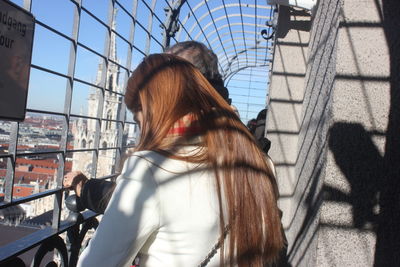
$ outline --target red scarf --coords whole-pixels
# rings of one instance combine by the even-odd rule
[[[198,121],[195,117],[193,113],[189,113],[184,116],[175,122],[173,126],[169,131],[166,138],[182,137],[184,136],[187,137],[199,135],[201,131],[200,126]]]

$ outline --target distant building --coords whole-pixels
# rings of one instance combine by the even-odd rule
[[[17,158],[14,176],[13,198],[20,198],[43,192],[49,189],[55,188],[55,181],[57,172],[58,164],[57,160],[53,159],[35,160],[36,159]],[[24,222],[23,221],[45,213],[53,209],[54,204],[54,200],[52,196],[48,197],[40,198],[17,206],[4,209],[0,214],[0,223],[7,225],[17,225]],[[0,198],[4,198],[4,189],[5,185],[6,169],[0,169]],[[72,162],[65,162],[64,170],[69,171],[72,169]]]
[[[111,92],[123,93],[123,88],[119,81],[119,76],[120,70],[119,66],[110,62],[107,70],[103,63],[99,63],[95,84],[100,86],[101,82],[104,78],[104,71],[107,71],[106,76],[106,91],[103,100],[102,91],[98,88],[91,88],[91,93],[89,96],[87,106],[88,108],[87,113],[89,117],[98,117],[99,108],[101,108],[100,103],[104,100],[104,105],[101,114],[101,118],[109,120],[115,120],[119,119],[119,111],[121,110],[122,96]],[[81,118],[73,122],[72,130],[74,137],[74,149],[87,149],[94,148],[95,144],[95,137],[99,130],[97,125],[97,121],[93,120],[84,120]],[[99,148],[104,148],[117,147],[117,135],[120,130],[115,122],[102,120],[100,138]],[[99,177],[112,174],[115,163],[116,150],[111,149],[100,150],[97,161],[97,170],[95,176]],[[91,177],[93,166],[96,162],[93,162],[93,152],[75,152],[73,155],[73,162],[72,169],[84,172],[87,176]],[[113,31],[111,35],[110,52],[110,59],[117,63],[116,38]],[[113,27],[115,30],[115,21]]]

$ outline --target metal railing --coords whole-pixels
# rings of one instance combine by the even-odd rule
[[[61,266],[75,266],[77,262],[84,238],[88,231],[88,230],[97,228],[98,222],[96,218],[97,214],[91,211],[87,211],[80,213],[84,209],[80,205],[78,199],[74,194],[66,199],[66,204],[70,210],[70,214],[66,220],[60,222],[58,229],[53,229],[49,227],[39,230],[18,240],[1,247],[0,254],[0,266],[24,266],[23,260],[18,256],[31,249],[38,246],[38,248],[32,260],[31,266],[40,266],[45,255],[49,252],[55,251],[60,258],[59,262]],[[59,236],[65,232],[67,233],[66,242]]]

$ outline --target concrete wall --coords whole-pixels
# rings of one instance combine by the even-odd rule
[[[324,170],[323,160],[326,153],[326,118],[329,113],[329,94],[333,79],[334,57],[332,57],[335,40],[329,39],[331,28],[335,29],[337,23],[332,18],[326,19],[326,14],[319,13],[313,18],[307,13],[281,7],[274,61],[270,91],[270,108],[267,117],[267,136],[272,140],[271,155],[277,167],[278,180],[281,196],[279,203],[283,212],[283,223],[289,243],[289,259],[293,266],[314,266],[317,242],[316,230],[318,226],[318,215],[320,202],[318,194]],[[318,72],[325,73],[325,78],[315,74]],[[287,11],[291,15],[285,20]],[[308,27],[299,26],[307,23]]]
[[[394,1],[360,0],[347,1],[335,0],[320,0],[313,16],[305,16],[297,10],[290,10],[290,20],[282,19],[288,11],[282,7],[272,75],[270,93],[270,109],[267,118],[267,135],[273,141],[270,154],[276,163],[281,196],[280,205],[284,212],[283,222],[289,242],[289,258],[292,266],[397,266],[400,259],[400,153],[400,124],[399,120],[400,98],[400,63],[399,4]],[[307,28],[307,20],[311,26]]]
[[[281,29],[279,35],[285,38],[278,39],[275,49],[274,64],[272,74],[270,92],[270,104],[267,117],[267,136],[271,140],[272,146],[269,153],[273,158],[279,178],[278,183],[281,195],[280,203],[281,209],[285,211],[283,215],[283,224],[285,228],[289,226],[293,217],[292,202],[293,193],[295,192],[296,184],[298,180],[295,173],[295,169],[298,156],[297,147],[301,123],[301,113],[304,97],[304,80],[306,73],[307,57],[308,59],[307,51],[309,36],[309,30],[288,30],[288,26],[293,22],[308,23],[310,28],[310,16],[305,13],[300,15],[292,15],[290,18],[290,23],[282,24],[287,20],[281,19],[279,24]],[[281,18],[286,17],[289,21],[288,9],[280,8]],[[292,239],[290,233],[287,234],[290,241]]]

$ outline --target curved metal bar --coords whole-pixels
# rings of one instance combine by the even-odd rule
[[[253,68],[254,65],[259,66],[265,66],[269,64],[271,62],[269,61],[265,62],[265,61],[260,62],[255,56],[256,55],[248,55],[247,60]],[[231,62],[228,62],[223,65],[231,71],[225,73],[229,76],[231,72],[236,72],[234,71],[238,68],[236,67],[234,68],[229,66],[232,65]],[[232,61],[232,62],[239,61],[237,65],[238,65],[240,69],[240,65],[241,67],[246,62],[244,59],[244,57],[240,57],[238,58],[234,58]]]
[[[231,79],[234,75],[243,70],[247,68],[256,67],[265,67],[263,66],[246,66],[248,65],[244,66],[240,68],[238,68],[235,72],[231,72],[229,76],[225,77],[224,76],[224,80],[226,81],[227,86],[228,86]],[[269,66],[269,64],[264,65],[267,66]]]
[[[52,250],[57,250],[61,256],[62,260],[62,265],[60,266],[67,267],[68,267],[68,262],[67,249],[65,244],[62,238],[58,236],[55,236],[43,242],[36,253],[34,258],[31,264],[31,267],[39,267],[45,255],[49,252],[54,251]]]
[[[255,27],[255,26],[259,27],[263,26],[262,24],[246,23],[244,23],[244,25],[242,23],[231,23],[231,27],[236,26],[243,27],[245,25],[246,26]],[[205,36],[206,40],[209,40],[210,36],[211,36],[217,32],[227,27],[229,27],[229,25],[224,25],[212,31]],[[217,55],[218,56],[220,61],[222,62],[224,56],[217,52],[215,52],[219,50],[218,49],[217,47],[214,51]],[[247,49],[248,43],[244,40],[238,37],[234,39],[243,40],[245,47],[244,51],[245,50],[248,51]],[[220,62],[220,66],[223,73],[225,70],[225,69]],[[229,74],[221,73],[223,76],[227,76]],[[229,57],[227,55],[226,60],[229,61]],[[245,55],[247,60],[247,52]]]
[[[232,26],[236,24],[234,23],[230,23],[227,25],[225,25],[221,27],[216,30],[210,32],[206,37],[206,38],[210,37],[211,39],[211,34],[216,34],[216,37],[214,38],[212,43],[210,41],[210,47],[215,47],[213,45],[214,41],[218,41],[222,44],[220,46],[225,54],[227,59],[229,58],[228,55],[227,48],[224,43],[230,42],[234,44],[233,45],[235,48],[235,53],[238,54],[237,50],[237,46],[236,48],[234,40],[239,40],[239,38],[234,38],[229,36],[224,40],[220,37],[224,36],[218,31],[221,29],[226,27],[229,29],[229,33],[224,34],[226,35],[232,32]],[[205,32],[209,26],[214,25],[216,29],[216,27],[214,22],[210,22],[204,27],[203,28]],[[223,16],[216,19],[215,22],[224,19],[228,19],[224,16]],[[239,17],[242,15],[238,14],[232,14],[231,17]],[[248,33],[256,36],[256,31],[253,31]],[[257,46],[257,42],[255,38],[255,46]],[[195,38],[196,39],[200,37],[198,34]],[[258,24],[254,24],[254,26],[258,27]],[[220,54],[218,52],[214,51],[216,54]]]
[[[242,35],[244,42],[245,46],[245,50],[247,50],[247,46],[246,39],[244,33],[244,24],[243,17],[241,17],[241,23],[242,33],[243,31]],[[242,6],[240,5],[239,7],[240,9],[240,13],[243,14],[242,10]],[[247,54],[245,54],[246,56],[246,63],[247,61]],[[239,0],[239,3],[241,4],[241,1]]]
[[[265,26],[263,24],[245,23],[231,23],[231,27],[233,28],[233,26],[239,26],[237,27],[248,26],[254,27],[256,26],[261,28]],[[229,25],[224,25],[214,30],[209,32],[206,36],[207,39],[214,34],[216,34],[216,31],[219,31],[225,28],[229,27]],[[196,35],[194,39],[199,39],[197,38],[201,35]],[[245,31],[243,30],[244,31],[239,31],[244,33]]]
[[[216,27],[217,29],[216,22],[214,19],[213,12],[211,11],[207,1],[204,1],[206,5],[208,11],[210,15],[212,22],[212,24],[216,30]],[[226,57],[228,57],[224,47],[222,43],[222,41],[219,33],[217,30],[217,35],[223,49]],[[211,45],[210,46],[211,48]]]
[[[227,13],[226,8],[233,7],[244,7],[248,8],[249,7],[261,9],[271,9],[271,7],[267,5],[251,5],[241,3],[237,4],[224,4],[212,9],[210,9],[207,3],[201,3],[193,8],[191,8],[188,3],[189,10],[189,14],[182,20],[184,21],[179,21],[181,25],[178,35],[177,40],[181,40],[180,36],[183,31],[185,31],[187,35],[187,40],[191,39],[198,40],[200,36],[206,34],[200,27],[200,32],[195,36],[193,38],[192,34],[197,25],[207,17],[222,9],[225,9],[225,15],[213,20],[213,22],[205,26],[209,28],[212,24],[216,28],[216,21],[220,21],[224,19],[228,21],[231,16],[232,15],[228,16]],[[196,21],[196,25],[194,25],[187,31],[184,26],[186,26],[188,21],[189,17],[193,17]],[[199,17],[196,13],[197,10],[205,4],[207,5],[208,11]],[[244,17],[253,18],[257,20],[258,16],[257,14],[257,19],[254,14],[236,14],[235,17],[240,17],[242,21]],[[236,25],[241,26],[243,35],[244,26],[240,23],[234,24],[229,21],[228,25],[230,33],[233,31],[230,29]],[[204,42],[208,43],[209,47],[214,47],[208,40],[211,35],[207,33],[204,37],[203,43]],[[212,42],[220,40],[221,44],[221,47],[223,50],[225,41],[222,40],[221,35],[214,39]],[[247,24],[248,26],[255,27],[260,27],[265,25],[259,25],[255,23]],[[215,33],[218,35],[220,30],[224,27],[220,27],[216,30],[212,31],[212,34]],[[256,36],[256,35],[256,31],[251,33]],[[262,17],[269,18],[266,16],[259,16]],[[225,56],[228,58],[227,53]],[[221,59],[224,56],[220,56]]]
[[[239,61],[238,64],[235,64],[235,67],[231,69],[231,71],[225,76],[223,76],[223,80],[225,81],[229,77],[233,75],[238,72],[238,71],[246,68],[247,67],[251,68],[254,67],[267,67],[271,65],[268,63],[260,63],[256,61],[255,61],[248,57],[246,60],[245,58]],[[226,65],[226,67],[230,67],[228,66]]]
[[[228,18],[224,14],[224,16],[221,16],[215,19],[214,20],[214,21],[208,23],[204,26],[202,26],[202,29],[205,31],[210,27],[213,25],[216,25],[216,22],[223,20]],[[229,17],[230,18],[239,17],[243,16],[244,17],[254,18],[254,16],[253,15],[249,15],[245,14],[242,15],[238,13],[236,14],[229,14]],[[225,25],[230,29],[232,29],[232,25],[235,25],[232,23]],[[263,17],[265,20],[270,19],[270,17],[264,16]],[[199,34],[195,36],[195,39],[198,38]],[[262,25],[260,24],[255,24],[255,23],[252,25]],[[194,25],[194,27],[197,26],[199,25]]]
[[[223,42],[224,45],[230,41],[232,42],[235,52],[235,54],[238,54],[238,47],[236,47],[240,44],[238,44],[233,40],[243,40],[240,38],[231,37],[231,41],[230,39],[228,39],[224,41]],[[231,31],[231,29],[230,28],[230,32],[225,32],[220,35],[223,36],[224,36],[232,34],[232,37],[234,33],[235,35],[241,33],[241,31]],[[214,43],[218,41],[218,37],[217,37],[210,41],[211,47],[214,47]],[[245,33],[250,35],[256,34],[256,32],[254,31],[245,31]],[[228,49],[232,47],[233,46],[226,46],[226,49]],[[215,51],[214,51],[217,55],[219,53]]]
[[[240,58],[246,53],[247,53],[249,58],[253,57],[258,59],[258,61],[263,63],[268,61],[268,62],[273,58],[267,56],[264,58],[258,56],[257,53],[259,52],[266,53],[270,53],[272,49],[269,47],[262,46],[258,46],[257,48],[254,47],[253,49],[251,48],[246,51],[244,49],[243,44],[235,45],[241,49],[243,46],[243,50],[239,51],[238,55],[233,55],[233,53],[232,49],[228,51],[233,56],[229,58],[229,61],[225,60],[221,60],[221,65],[230,64],[228,63],[233,61],[231,60],[237,60],[235,59]],[[225,68],[224,70],[223,68],[223,72],[227,72],[230,70]]]
[[[266,22],[266,26],[270,28],[268,29],[272,29],[272,33],[270,33],[270,30],[264,29],[261,31],[261,35],[265,40],[269,40],[273,38],[276,31],[277,26],[278,22],[278,8],[276,7],[270,12],[273,13],[272,20]]]
[[[245,69],[247,65],[246,65],[248,62],[248,67],[250,68],[259,67],[263,67],[268,66],[271,64],[269,63],[259,64],[257,61],[250,58],[246,63],[242,60],[239,65],[239,67],[238,69],[234,69],[231,73],[234,73],[238,71],[236,70],[241,70]]]
[[[0,267],[11,267],[9,266],[16,267],[26,267],[25,263],[21,258],[17,257],[13,258],[2,263],[0,263]]]
[[[186,26],[185,25],[190,17],[191,17],[190,13],[182,20],[181,21],[182,26]],[[189,9],[193,12],[194,12],[203,5],[204,5],[204,2],[200,2],[200,3],[195,6],[196,7]],[[181,29],[180,31],[179,29],[178,34],[178,38],[176,39],[180,40]],[[187,31],[186,32],[188,36],[191,36],[191,32]]]
[[[194,19],[196,22],[197,23],[200,25],[200,22],[199,24],[198,19],[192,8],[189,3],[188,1],[187,4],[187,5],[191,11]],[[211,47],[207,37],[206,36],[206,35],[201,27],[200,28],[199,27],[200,31],[203,35],[204,36],[206,37],[206,41],[209,47]],[[196,40],[199,38],[193,38]]]
[[[234,68],[229,74],[229,76],[224,77],[223,77],[225,81],[228,77],[229,77],[233,75],[239,71],[244,69],[247,67],[251,68],[256,67],[266,67],[270,65],[271,64],[265,63],[267,64],[259,64],[259,63],[252,60],[253,59],[248,59],[247,62],[243,60],[240,62],[239,63],[238,67]]]
[[[64,221],[60,223],[60,227],[58,230],[47,227],[34,232],[15,241],[7,244],[1,247],[0,252],[0,264],[18,256],[32,248],[62,233],[75,226],[75,223],[68,221]],[[83,221],[89,220],[98,215],[91,211],[85,211],[82,215]]]
[[[229,27],[230,38],[233,40],[234,39],[230,21],[227,10],[227,7],[224,0],[222,0],[225,14]],[[234,41],[233,43],[235,52],[237,55],[237,49]],[[226,34],[224,33],[220,35],[223,37]],[[220,36],[219,34],[218,37]]]
[[[225,7],[230,8],[236,7],[240,7],[242,6],[247,7],[247,4],[243,4],[236,3],[232,4],[226,4]],[[248,7],[263,9],[270,9],[270,6],[267,5],[263,6],[248,5]],[[198,18],[199,22],[200,22],[207,17],[210,13],[211,12],[207,12],[205,13]],[[213,13],[218,11],[224,8],[224,5],[221,5],[211,10]],[[192,9],[194,13],[198,8],[199,8],[205,4],[205,0],[204,2],[202,2]],[[190,16],[191,15],[187,15],[182,22],[183,25],[185,25],[188,20]],[[192,27],[189,31],[190,35],[192,33],[193,29]],[[193,28],[195,26],[194,24]],[[255,16],[250,16],[253,17]]]
[[[213,24],[216,29],[216,22],[220,20],[225,19],[228,21],[228,25],[230,32],[231,30],[231,24],[229,18],[231,17],[235,17],[235,16],[255,18],[255,15],[231,14],[228,16],[226,8],[235,7],[241,7],[240,4],[228,4],[227,6],[223,0],[223,5],[217,7],[213,9],[210,9],[206,0],[202,3],[198,4],[195,8],[191,9],[192,13],[193,13],[199,8],[203,5],[206,4],[208,12],[207,12],[200,16],[200,18],[196,20],[197,23],[193,25],[191,29],[189,30],[188,35],[190,35],[196,26],[200,25],[200,22],[207,17],[210,16],[212,17],[212,22],[209,23],[204,27],[201,28],[205,30]],[[225,16],[218,17],[217,19],[214,19],[212,14],[220,10],[220,9],[224,9],[225,11]],[[270,9],[270,7],[269,6],[265,6],[249,5],[247,4],[244,6],[249,7],[249,6],[255,8],[253,9],[261,8]],[[189,16],[189,14],[184,20],[185,25]],[[217,30],[218,38],[222,44],[219,34]],[[199,36],[199,34],[193,39],[197,40]],[[260,16],[260,18],[264,18],[264,16]],[[269,19],[269,17],[265,17],[265,19]],[[232,33],[231,31],[231,36],[233,39]],[[211,48],[211,43],[210,46]]]
[[[250,60],[248,60],[244,62],[240,62],[239,66],[230,72],[229,73],[228,75],[223,77],[224,81],[230,80],[228,78],[233,76],[240,71],[246,69],[246,68],[261,67],[269,67],[270,65],[269,63],[261,64],[257,64],[257,62]]]
[[[244,43],[240,43],[240,44],[235,45],[240,48],[238,49],[243,48],[236,54],[238,55],[233,55],[238,57],[241,55],[245,53],[248,53],[249,55],[252,53],[256,54],[255,53],[256,50],[260,51],[261,50],[266,50],[271,48],[267,46],[258,46],[257,49],[254,45],[254,47],[251,47],[246,50],[244,48]],[[268,58],[261,58],[257,57],[259,61],[263,61],[261,62],[267,61],[270,59]],[[234,54],[234,50],[231,49],[227,51],[230,54]],[[226,62],[226,60],[221,60],[221,62]],[[234,46],[230,46],[227,48],[231,48]]]
[[[84,239],[85,236],[90,229],[92,229],[96,230],[98,226],[99,223],[98,220],[94,217],[83,223],[82,228],[79,232],[79,224],[74,227],[68,230],[67,235],[67,243],[69,258],[70,265],[68,266],[72,267],[76,266],[76,265],[78,261],[80,249],[82,248],[82,243]]]
[[[255,49],[260,50],[267,49],[271,48],[271,46],[267,44],[265,45],[257,46],[257,47],[254,45],[246,48],[245,43],[241,41],[240,42],[236,41],[236,45],[238,49],[239,46],[239,50],[238,54],[242,54],[245,52],[249,52],[257,50]],[[217,47],[215,50],[214,50],[217,55],[220,53]],[[257,41],[258,45],[260,42],[264,40],[259,40]],[[241,40],[239,39],[233,39],[236,40]],[[228,51],[233,51],[231,50],[230,50]],[[241,47],[241,51],[240,49]]]
[[[234,38],[232,41],[232,43],[236,44],[236,48],[240,47],[244,48],[235,54],[238,54],[243,53],[244,49],[245,49],[244,42],[241,41],[241,39],[239,38]],[[266,48],[266,46],[262,47],[257,47],[256,49],[254,45],[253,49],[251,48],[250,48],[246,51],[251,51],[257,49],[261,49]],[[233,46],[233,45],[229,45],[231,46],[225,46],[225,50],[226,48],[229,52],[232,51],[227,49],[234,47]],[[215,49],[214,50],[214,54],[215,52],[218,56],[219,52],[220,54],[219,50]],[[224,43],[224,44],[229,42],[229,40],[226,40]],[[260,43],[260,40],[259,40],[255,42],[258,43]],[[242,42],[237,42],[235,41],[240,41]]]
[[[179,22],[181,26],[178,31],[178,37],[174,40],[179,40],[181,39],[180,36],[182,32],[183,29],[187,35],[187,37],[185,41],[192,40],[194,40],[191,35],[187,30],[185,27],[185,25],[190,15],[191,14],[192,14],[195,20],[197,21],[196,15],[194,14],[193,10],[189,4],[188,2],[187,5],[189,8],[191,12],[191,13],[187,14],[189,15],[184,19],[184,22],[180,21],[182,20],[177,19],[177,22]],[[209,47],[211,47],[208,41],[209,40],[205,40]],[[199,5],[203,5],[200,3],[200,4],[194,8],[196,9]],[[183,2],[181,6],[180,4],[180,8],[183,4]],[[203,35],[205,36],[204,32]],[[220,64],[219,66],[221,67]],[[201,31],[201,28],[200,29]]]
[[[232,49],[227,52],[233,52],[229,54],[233,55],[227,60],[221,60],[220,63],[223,68],[222,73],[223,77],[227,77],[229,76],[231,72],[236,72],[234,71],[236,70],[232,69],[233,63],[233,62],[238,61],[237,68],[240,68],[241,57],[242,59],[246,54],[246,59],[244,64],[248,64],[245,62],[254,63],[256,65],[260,65],[265,66],[265,62],[270,62],[270,59],[266,58],[267,59],[259,59],[255,51],[258,50],[267,50],[271,48],[267,46],[258,46],[257,48],[255,47],[251,47],[247,50],[241,50],[238,54],[234,54]],[[236,46],[239,47],[244,47],[244,46],[243,42],[242,44]],[[248,61],[252,59],[254,59],[254,61],[250,62]],[[248,52],[254,52],[253,54]]]
[[[247,48],[247,44],[242,38],[238,37],[234,38],[234,40],[242,40],[244,45],[244,49],[242,50],[250,51]],[[222,58],[223,57],[219,56],[220,54],[220,51],[219,53],[218,47],[213,49],[215,50],[214,51],[221,60],[222,62]],[[226,25],[220,27],[221,29],[227,27]],[[242,24],[238,23],[233,23],[240,26]],[[238,46],[240,45],[236,43],[236,46]],[[228,41],[230,40],[226,41],[226,42],[230,42]],[[215,32],[214,30],[212,33]],[[252,34],[254,33],[252,32],[251,32]],[[239,51],[238,54],[240,53]],[[214,47],[216,46],[212,46]]]
[[[256,55],[252,56],[248,55],[247,60],[248,63],[249,61],[249,66],[253,67],[256,66],[265,66],[269,64],[269,60],[268,62],[261,62],[254,56]],[[231,74],[229,73],[235,72],[235,69],[230,69],[229,66],[230,62],[228,62],[223,65],[226,67],[231,71],[225,73],[229,76]],[[238,66],[239,65],[240,66],[247,63],[244,61],[243,56],[241,59],[240,57],[232,60],[238,60],[239,62]]]
[[[221,65],[223,65],[223,63],[228,63],[241,57],[245,54],[248,54],[250,57],[250,54],[254,52],[255,54],[255,47],[245,50],[243,42],[239,44],[236,44],[236,46],[239,50],[240,49],[238,53],[236,54],[235,54],[233,49],[230,49],[234,47],[233,46],[229,46],[230,50],[228,50],[228,51],[231,56],[228,60],[222,59],[221,61]],[[224,69],[223,71],[225,72],[229,70],[230,69]],[[260,50],[260,48],[256,48],[259,50]],[[260,61],[263,59],[259,59]]]
[[[268,35],[268,31],[265,29],[264,28],[261,32],[261,36],[266,40],[269,40],[273,38],[275,33],[275,30],[273,30],[271,34]]]
[[[79,256],[80,248],[81,250],[83,240],[85,236],[89,229],[93,228],[94,230],[97,229],[98,224],[98,220],[94,217],[93,217],[86,221],[83,221],[83,216],[80,212],[86,208],[81,204],[81,203],[79,198],[75,195],[70,195],[65,201],[67,207],[70,211],[67,220],[68,221],[76,224],[74,226],[68,229],[67,234],[66,244],[67,244],[70,266],[76,266]],[[80,229],[80,223],[84,222],[83,223],[81,231]]]
[[[245,31],[244,33],[249,35],[253,35],[259,33],[255,31],[253,31],[247,30],[249,31]],[[216,37],[210,41],[210,43],[213,47],[213,45],[217,40],[218,42],[218,37]],[[232,31],[232,35],[240,34],[243,32],[241,31]],[[230,35],[230,32],[223,32],[225,33],[220,33],[221,37],[222,36]],[[231,39],[240,40],[242,40],[242,38],[232,37],[231,38]],[[230,37],[226,38],[229,39],[229,38]]]
[[[255,44],[255,53],[257,58],[257,51],[258,53],[257,46],[259,42],[257,40],[257,35],[255,32],[254,36]],[[257,18],[258,20],[257,13],[257,8],[255,8],[254,11],[254,24],[257,24]],[[257,0],[255,0],[255,4],[257,7],[258,3],[257,5]],[[257,30],[258,29],[254,30],[257,31]]]
[[[247,57],[245,59],[245,53],[241,54],[240,53],[238,57],[235,56],[231,58],[229,62],[224,62],[220,63],[225,67],[225,69],[224,73],[228,76],[230,73],[235,71],[235,69],[240,68],[241,65],[246,64],[245,62],[249,62],[249,64],[253,65],[265,65],[266,63],[265,61],[261,61],[257,58],[255,54],[251,54],[247,53]],[[233,64],[236,62],[237,62],[237,64]]]

